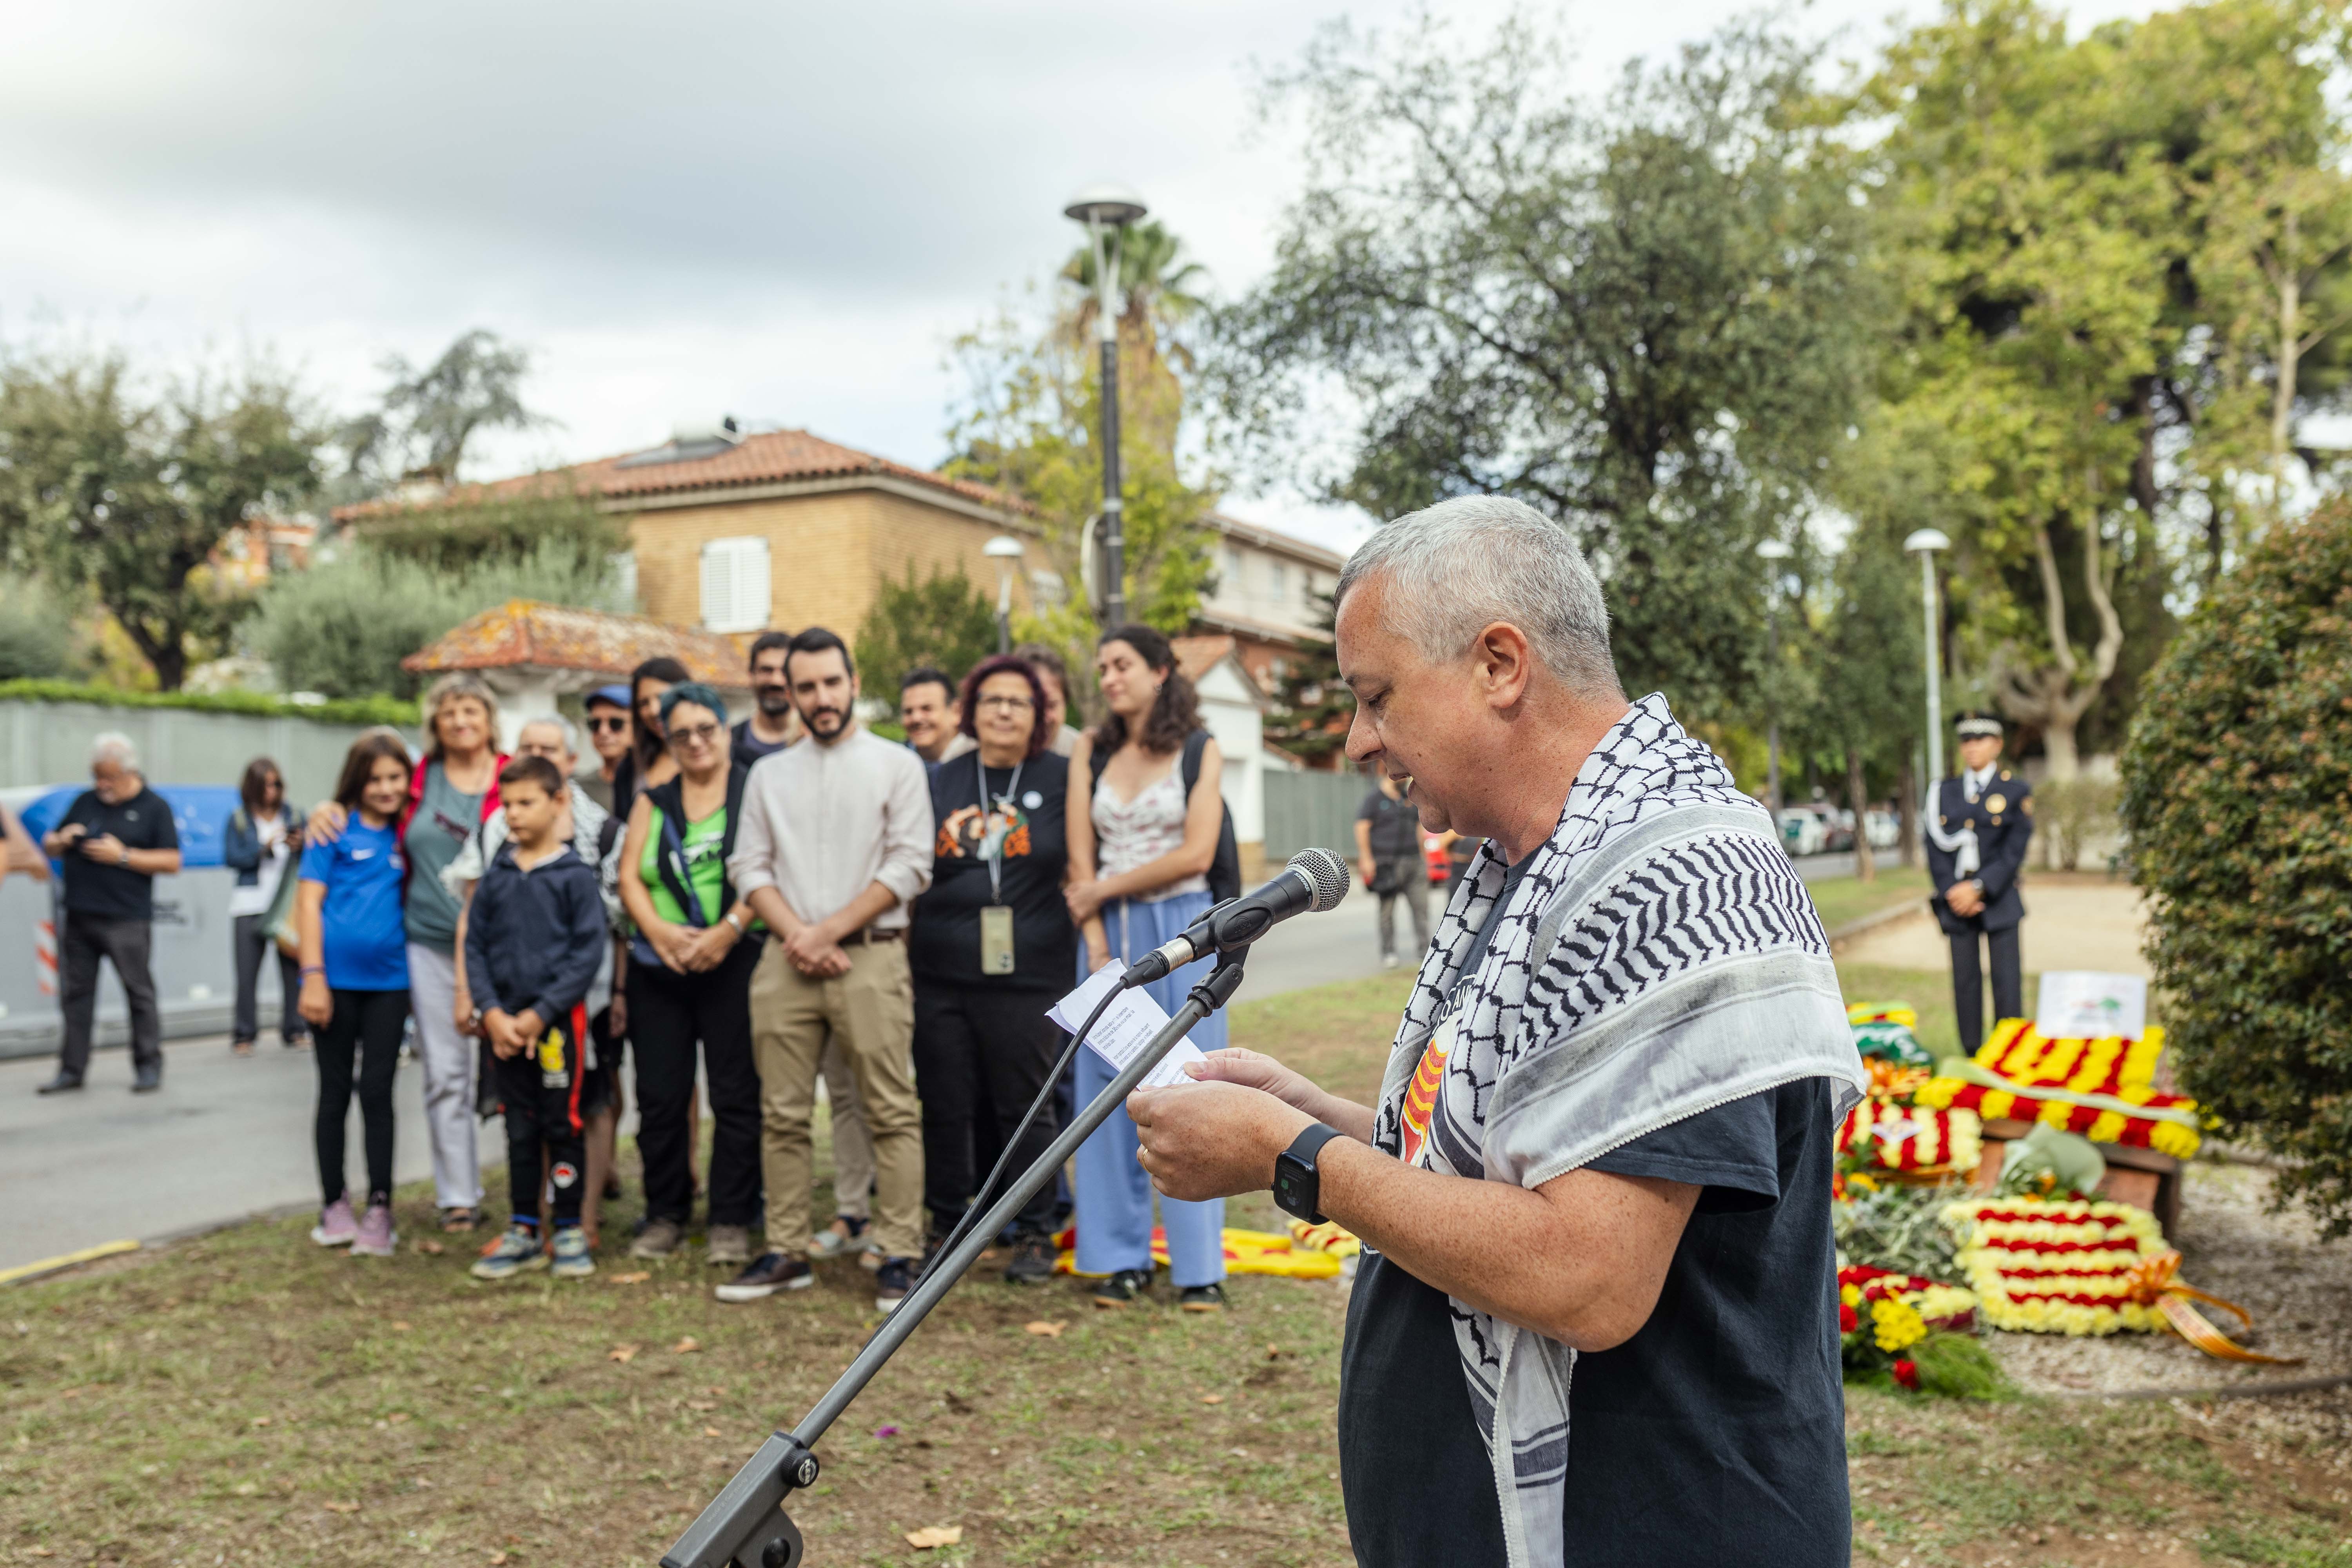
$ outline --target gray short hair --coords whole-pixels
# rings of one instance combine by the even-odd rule
[[[1391,622],[1432,662],[1449,662],[1463,656],[1484,626],[1505,621],[1525,632],[1538,660],[1555,675],[1582,687],[1618,690],[1602,592],[1597,577],[1569,531],[1523,502],[1498,496],[1470,496],[1443,501],[1385,524],[1349,556],[1334,592],[1335,610],[1353,587],[1375,575],[1388,578],[1391,591],[1383,607]]]
[[[127,733],[110,731],[102,732],[94,737],[90,746],[89,760],[93,767],[101,763],[110,762],[128,772],[140,772],[139,753],[135,743]]]
[[[576,757],[579,753],[579,739],[577,728],[570,719],[559,713],[537,715],[523,721],[517,731],[518,740],[522,730],[540,725],[551,725],[558,728],[564,750]]]

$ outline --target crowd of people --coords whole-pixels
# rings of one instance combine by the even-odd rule
[[[1089,731],[1069,724],[1069,669],[1038,645],[985,659],[958,679],[930,667],[908,672],[897,693],[903,743],[866,727],[852,651],[825,628],[762,635],[748,653],[753,711],[732,725],[722,694],[663,658],[584,699],[588,768],[571,719],[534,716],[504,754],[496,695],[464,673],[437,681],[422,700],[421,755],[390,728],[354,741],[331,798],[303,811],[267,759],[248,767],[223,842],[235,875],[236,1051],[250,1054],[259,1035],[258,976],[274,961],[287,984],[279,1039],[315,1051],[321,1209],[312,1240],[366,1257],[393,1251],[394,1080],[404,1039],[421,1065],[439,1228],[471,1233],[487,1218],[475,1131],[485,1116],[503,1116],[509,1150],[507,1221],[470,1265],[479,1278],[593,1273],[604,1205],[620,1192],[616,1127],[634,1092],[645,1212],[626,1251],[639,1259],[702,1253],[721,1301],[747,1302],[811,1285],[816,1262],[855,1256],[871,1268],[879,1309],[900,1303],[1053,1078],[1066,1039],[1046,1011],[1094,968],[1133,961],[1202,912],[1223,822],[1220,754],[1165,637],[1130,625],[1104,635],[1095,659],[1106,717]],[[1003,1238],[1008,1282],[1045,1280],[1055,1268],[1055,1230],[1075,1218],[1077,1262],[1105,1308],[1136,1302],[1153,1286],[1154,1194],[1122,1110],[1080,1149],[1073,1178],[1041,1190]],[[136,774],[101,784],[58,830],[98,837],[67,876],[122,904],[103,873],[148,880],[164,867]],[[1185,1310],[1223,1307],[1223,1203],[1160,1199],[1172,1290]],[[1025,1169],[1112,1072],[1084,1051],[1010,1152],[1010,1169]],[[813,1226],[814,1123],[821,1083],[831,1122],[833,1216]],[[121,924],[75,919],[71,967],[124,947]],[[346,1126],[358,1100],[365,1191],[347,1186]],[[1171,1012],[1201,974],[1188,969],[1152,987]],[[1225,1043],[1217,1016],[1194,1033],[1204,1049]]]

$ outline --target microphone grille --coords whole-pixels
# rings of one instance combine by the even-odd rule
[[[1287,863],[1286,869],[1299,873],[1311,888],[1310,911],[1321,911],[1333,908],[1347,895],[1351,880],[1346,862],[1333,851],[1318,847],[1298,851]]]

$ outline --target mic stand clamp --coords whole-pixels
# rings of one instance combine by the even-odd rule
[[[1192,1028],[1231,999],[1242,981],[1245,947],[1220,953],[1215,969],[1189,993],[1185,1003],[1160,1033],[1056,1138],[1048,1149],[950,1252],[934,1261],[896,1311],[878,1327],[851,1365],[793,1430],[773,1432],[659,1561],[663,1568],[803,1568],[803,1538],[783,1507],[792,1492],[813,1486],[821,1469],[812,1447],[1019,1211]]]

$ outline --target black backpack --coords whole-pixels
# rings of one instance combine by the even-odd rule
[[[1221,823],[1216,851],[1206,874],[1207,888],[1213,904],[1241,896],[1242,879],[1235,832],[1229,805],[1220,799]],[[1213,737],[1205,729],[1193,731],[1186,739],[1181,763],[1187,802],[1199,780],[1205,746]]]

